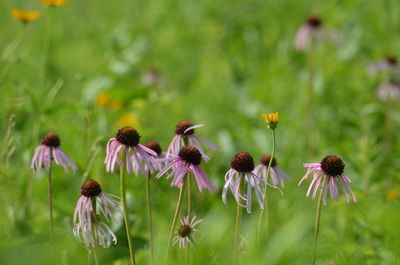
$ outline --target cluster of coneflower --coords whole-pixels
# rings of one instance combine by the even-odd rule
[[[160,145],[154,141],[148,142],[144,145],[140,144],[140,135],[136,129],[131,127],[121,128],[114,137],[109,140],[106,146],[105,168],[107,172],[113,173],[119,166],[120,174],[121,197],[103,191],[101,186],[95,179],[88,179],[82,184],[80,197],[77,203],[73,219],[73,233],[78,240],[84,243],[93,254],[98,265],[97,246],[107,248],[117,243],[117,238],[108,224],[114,220],[116,214],[122,214],[124,219],[130,255],[131,264],[136,264],[135,255],[130,228],[126,198],[125,174],[144,175],[147,181],[146,187],[148,216],[149,244],[152,265],[155,264],[153,246],[150,181],[156,171],[155,179],[159,179],[164,176],[168,179],[172,179],[171,186],[179,189],[178,200],[167,245],[166,262],[168,262],[171,245],[177,245],[181,248],[186,248],[186,259],[189,264],[189,243],[194,243],[194,234],[197,230],[196,226],[203,221],[193,214],[191,197],[192,191],[192,183],[196,181],[199,192],[206,190],[210,192],[218,192],[217,188],[211,181],[209,177],[200,167],[201,163],[210,160],[209,156],[205,153],[200,143],[215,151],[219,151],[215,145],[195,133],[195,129],[202,127],[202,124],[194,125],[190,122],[185,120],[176,125],[175,134],[166,152],[162,152]],[[240,224],[241,212],[244,207],[250,214],[252,209],[252,198],[254,197],[258,203],[260,210],[259,224],[257,230],[257,235],[263,232],[263,214],[267,206],[268,187],[283,191],[285,181],[289,179],[285,172],[277,164],[275,153],[275,131],[279,122],[277,113],[262,115],[273,136],[273,146],[271,154],[266,154],[261,157],[259,165],[255,166],[253,157],[248,152],[240,152],[234,155],[230,163],[231,167],[226,174],[222,194],[223,203],[227,203],[227,194],[230,190],[237,204],[237,212],[235,228],[234,253],[234,263],[239,264]],[[316,224],[319,228],[319,219],[322,201],[326,205],[328,191],[333,199],[338,200],[340,188],[347,201],[357,201],[349,186],[350,180],[344,173],[344,162],[337,156],[331,155],[326,157],[319,163],[303,164],[308,169],[299,184],[312,175],[312,180],[307,192],[307,197],[312,193],[313,200],[320,190]],[[69,167],[76,172],[77,166],[60,147],[61,142],[59,136],[53,132],[48,132],[43,138],[40,145],[36,149],[32,159],[31,168],[37,172],[44,166],[48,173],[49,187],[49,210],[51,235],[53,233],[52,192],[51,184],[53,163],[63,167],[67,171]],[[187,215],[182,217],[180,215],[185,190],[187,190],[188,203]],[[179,218],[181,226],[175,231]]]

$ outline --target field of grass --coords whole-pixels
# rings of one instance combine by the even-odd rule
[[[141,133],[141,143],[156,139],[166,152],[178,121],[189,120],[194,124],[206,124],[195,133],[218,145],[221,153],[205,149],[211,160],[200,165],[218,188],[217,194],[193,189],[193,214],[205,220],[198,227],[200,231],[196,236],[196,247],[192,247],[190,264],[211,265],[232,264],[236,203],[231,193],[226,205],[222,202],[221,193],[232,156],[241,151],[251,152],[257,165],[262,154],[271,152],[272,144],[271,132],[261,117],[262,113],[279,112],[279,123],[276,132],[276,156],[279,164],[292,179],[284,185],[284,196],[271,188],[268,204],[268,231],[259,242],[255,236],[260,209],[254,202],[251,215],[243,212],[241,227],[241,264],[294,265],[311,264],[315,214],[318,201],[305,197],[309,181],[298,188],[297,183],[307,171],[301,164],[319,162],[327,155],[338,155],[346,163],[345,173],[352,181],[351,186],[358,202],[347,204],[341,193],[339,201],[330,199],[322,209],[317,265],[367,264],[392,265],[400,264],[400,152],[399,139],[400,111],[397,100],[383,102],[377,98],[377,88],[390,77],[386,71],[372,77],[367,67],[388,55],[400,56],[400,6],[396,0],[370,0],[319,1],[209,0],[188,1],[168,0],[140,1],[72,0],[54,9],[34,0],[1,0],[0,5],[0,136],[0,264],[18,265],[27,264],[88,264],[88,249],[73,237],[73,215],[83,181],[88,177],[99,181],[106,192],[120,195],[118,173],[106,173],[104,162],[106,142],[123,126],[133,126]],[[30,168],[31,157],[43,134],[55,131],[61,137],[61,146],[78,166],[77,173],[66,172],[59,166],[53,166],[53,188],[55,239],[52,245],[49,234],[46,170],[35,175]],[[179,189],[170,187],[171,179],[151,179],[155,259],[157,264],[163,264]],[[151,264],[148,245],[145,176],[127,175],[128,206],[138,265]],[[320,16],[325,29],[341,36],[339,43],[324,42],[308,52],[294,50],[294,41],[297,30],[311,14]],[[99,250],[100,264],[128,265],[129,254],[122,215],[111,226],[118,239],[118,244]],[[42,15],[35,21],[25,24],[11,18],[13,8],[36,10]],[[173,246],[170,264],[185,264],[185,251]],[[310,72],[312,72],[313,97],[310,101]],[[186,199],[181,210],[186,211]]]

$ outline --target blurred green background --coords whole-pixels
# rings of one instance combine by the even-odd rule
[[[54,168],[54,200],[57,264],[87,264],[87,250],[72,236],[72,217],[82,182],[87,177],[99,180],[105,191],[119,195],[119,175],[106,173],[104,163],[106,141],[123,125],[135,126],[142,134],[142,142],[158,140],[165,151],[173,136],[176,123],[184,119],[207,125],[196,130],[197,134],[215,143],[223,152],[207,151],[212,160],[201,165],[220,190],[216,195],[195,190],[194,213],[205,220],[199,227],[202,232],[197,235],[197,248],[193,252],[192,264],[232,264],[232,258],[235,205],[231,194],[225,206],[221,199],[221,188],[233,154],[242,151],[250,151],[257,163],[262,154],[271,151],[271,134],[261,117],[261,113],[279,111],[280,121],[277,131],[277,162],[293,180],[285,185],[284,197],[272,190],[269,205],[270,228],[269,236],[257,249],[254,242],[259,210],[255,204],[251,215],[243,214],[242,234],[245,245],[242,254],[243,264],[310,264],[316,201],[304,197],[308,185],[296,186],[306,171],[302,166],[302,162],[319,162],[325,155],[335,154],[343,158],[358,202],[347,205],[343,197],[338,202],[330,200],[322,210],[318,264],[400,264],[400,204],[398,127],[400,120],[398,104],[390,109],[376,97],[376,88],[388,77],[383,74],[372,77],[368,74],[367,67],[388,54],[399,54],[400,8],[396,0],[371,0],[318,1],[210,0],[187,1],[169,0],[139,1],[71,0],[59,8],[48,8],[38,1],[2,0],[0,4],[1,35],[0,90],[1,161],[0,166],[0,264],[50,264],[51,253],[48,232],[47,193],[46,173],[34,175],[29,167],[32,154],[44,133],[55,130],[61,138],[62,147],[77,164],[79,169],[76,174],[66,173],[59,167]],[[339,32],[343,40],[337,45],[325,43],[315,50],[315,98],[312,116],[307,110],[308,54],[294,50],[294,39],[297,30],[311,13],[322,17],[324,27]],[[177,189],[169,187],[170,181],[163,179],[152,181],[155,239],[156,263],[162,262],[178,193]],[[147,241],[144,176],[128,176],[129,206],[138,264],[150,264]],[[122,220],[112,226],[118,237],[118,245],[100,251],[101,264],[126,264],[128,253]],[[41,11],[41,18],[27,25],[13,20],[10,14],[13,8],[26,8]],[[183,264],[184,253],[174,247],[174,264]],[[388,112],[394,126],[390,129],[385,122]],[[392,143],[385,148],[384,137],[391,137]]]

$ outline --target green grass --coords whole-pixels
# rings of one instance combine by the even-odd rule
[[[319,241],[318,264],[400,264],[400,211],[400,165],[397,127],[400,122],[399,109],[396,105],[391,113],[394,123],[392,132],[385,127],[385,104],[376,99],[376,89],[386,76],[370,77],[367,66],[389,54],[399,54],[400,8],[395,0],[381,1],[264,1],[260,0],[240,1],[203,0],[195,1],[162,0],[152,1],[70,1],[64,6],[50,10],[37,1],[17,1],[5,0],[0,3],[1,32],[0,37],[0,133],[2,137],[0,169],[0,264],[52,264],[48,233],[47,184],[45,172],[34,176],[29,167],[31,157],[44,132],[55,131],[60,135],[63,148],[79,166],[77,174],[65,173],[59,166],[54,169],[54,200],[57,264],[87,264],[87,250],[72,236],[72,217],[86,170],[89,177],[100,181],[107,192],[119,194],[118,174],[107,174],[103,163],[107,139],[114,136],[120,125],[117,121],[125,114],[133,115],[137,121],[134,125],[142,134],[142,141],[158,140],[165,151],[173,136],[176,123],[184,119],[207,125],[196,132],[221,147],[221,153],[209,151],[211,161],[201,165],[219,188],[218,194],[194,192],[194,213],[205,220],[201,226],[191,264],[232,264],[235,209],[233,197],[229,196],[227,205],[222,204],[221,191],[231,158],[238,151],[249,151],[257,162],[261,155],[271,151],[271,133],[261,118],[261,113],[280,111],[280,121],[277,131],[277,160],[292,179],[285,187],[284,197],[271,190],[269,239],[260,243],[261,249],[255,247],[255,234],[259,211],[255,204],[251,215],[243,214],[242,234],[245,244],[242,256],[245,264],[310,264],[316,202],[305,197],[306,185],[297,188],[297,183],[306,171],[302,166],[302,162],[319,162],[326,154],[335,154],[343,158],[359,203],[347,205],[342,196],[339,202],[331,200],[322,210],[321,231]],[[307,54],[293,50],[293,41],[297,29],[310,14],[320,14],[327,28],[336,30],[343,36],[339,46],[326,44],[316,51],[315,100],[313,118],[307,111],[307,89],[308,79]],[[169,187],[170,181],[163,179],[152,181],[156,263],[162,264],[178,191]],[[145,177],[127,176],[130,215],[139,264],[149,264],[145,199]],[[119,240],[117,245],[100,251],[101,264],[124,264],[128,255],[122,220],[112,226]],[[23,26],[11,18],[10,11],[18,7],[40,10],[42,17],[27,26],[22,42],[9,54],[6,49],[23,33]],[[98,92],[107,92],[111,98],[122,102],[122,108],[112,109],[95,104]],[[161,72],[161,82],[155,85],[146,85],[141,82],[142,75],[153,65]],[[184,252],[174,247],[174,264],[184,264]],[[393,142],[388,150],[384,150],[384,136],[393,133]],[[315,153],[310,155],[308,137],[311,130]],[[8,125],[11,116],[15,117],[15,126]],[[313,128],[307,128],[308,119],[313,119]],[[396,194],[397,198],[388,200],[388,194]],[[88,168],[88,163],[93,156],[93,167]]]

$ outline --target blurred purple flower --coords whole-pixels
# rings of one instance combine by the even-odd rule
[[[400,66],[398,62],[397,57],[393,55],[389,55],[384,58],[384,59],[370,65],[369,68],[371,75],[375,75],[380,72],[385,71],[391,72],[391,73],[395,75],[395,76],[400,75]]]
[[[161,75],[157,68],[153,66],[152,67],[148,67],[150,68],[142,75],[141,80],[143,84],[147,85],[151,85],[155,84],[160,81],[161,77]]]
[[[192,146],[185,146],[179,151],[178,155],[174,157],[170,157],[157,160],[160,162],[168,162],[166,166],[157,174],[156,178],[159,178],[168,172],[168,170],[172,169],[171,173],[168,174],[166,178],[168,179],[173,177],[173,182],[172,180],[171,186],[178,187],[180,188],[184,183],[184,179],[187,173],[192,173],[196,179],[200,193],[204,188],[212,192],[216,192],[217,188],[213,185],[206,173],[199,167],[202,157],[202,155],[196,147]]]
[[[115,165],[116,163],[121,167],[125,166],[123,162],[118,156],[119,152],[125,147],[125,152],[126,166],[128,174],[132,172],[137,175],[139,169],[143,175],[147,174],[145,167],[152,172],[159,168],[158,164],[155,160],[157,153],[147,147],[143,145],[139,144],[140,140],[140,136],[136,129],[129,127],[124,127],[118,131],[117,135],[109,140],[107,144],[106,153],[106,157],[104,162],[106,165],[106,172],[114,172]],[[145,165],[144,167],[143,162]]]
[[[338,157],[333,155],[329,155],[324,158],[320,163],[304,163],[304,167],[308,168],[307,173],[303,177],[298,184],[299,185],[313,173],[313,178],[309,186],[306,196],[309,196],[313,187],[312,199],[315,199],[317,193],[319,188],[322,189],[322,199],[324,204],[327,204],[327,199],[328,187],[330,192],[332,199],[338,200],[339,196],[339,185],[342,190],[346,200],[349,204],[350,198],[355,202],[357,201],[355,196],[349,186],[351,181],[344,173],[344,169],[345,165],[343,161]]]
[[[215,151],[220,151],[215,145],[203,138],[195,134],[194,133],[194,129],[204,126],[203,124],[193,125],[190,121],[184,120],[177,124],[175,130],[176,134],[170,144],[167,151],[167,156],[176,156],[184,145],[185,145],[184,141],[184,137],[187,137],[189,144],[197,148],[200,152],[203,158],[203,160],[208,161],[209,157],[205,154],[198,140],[202,141],[206,146]]]
[[[327,30],[323,27],[321,18],[317,16],[310,16],[307,20],[297,31],[295,39],[295,46],[296,50],[303,51],[308,49],[311,47],[311,43],[315,42],[318,43],[322,41],[329,41],[335,43],[339,43],[341,38],[337,32]]]
[[[393,100],[398,100],[400,97],[400,86],[399,82],[393,79],[388,82],[385,82],[379,86],[377,93],[378,98],[384,102],[390,101]]]
[[[49,171],[53,158],[57,165],[59,165],[63,167],[65,171],[68,171],[68,167],[70,167],[74,173],[77,169],[75,164],[63,150],[59,147],[61,142],[59,136],[53,132],[49,132],[43,136],[40,146],[36,147],[31,163],[31,167],[34,171],[39,172],[44,164],[46,170]]]
[[[283,188],[285,179],[288,180],[290,179],[287,175],[283,170],[282,168],[277,165],[277,162],[275,157],[274,156],[271,163],[270,174],[271,180],[273,185],[277,185],[280,184]],[[254,174],[263,177],[264,181],[266,181],[267,175],[267,169],[271,158],[271,154],[267,154],[263,155],[260,161],[261,163],[254,168],[253,172]]]

